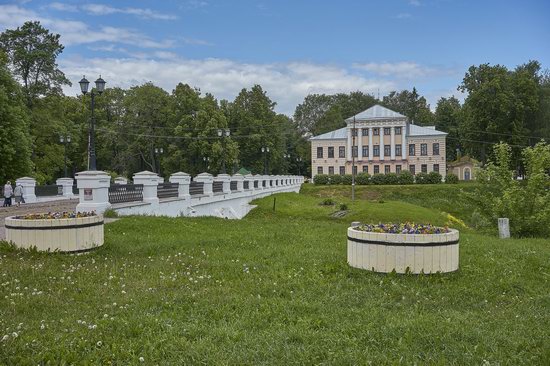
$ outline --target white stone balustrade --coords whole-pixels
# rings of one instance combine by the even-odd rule
[[[72,188],[74,183],[74,179],[72,178],[60,178],[56,180],[56,185],[61,186],[62,188],[62,195],[65,197],[72,198],[74,195],[72,191]]]
[[[127,178],[123,177],[117,177],[114,179],[114,183],[117,184],[128,184],[128,182]]]
[[[232,176],[231,180],[236,182],[237,184],[236,192],[240,192],[244,191],[244,176],[242,175],[237,173]]]
[[[244,178],[245,181],[248,181],[248,189],[252,191],[254,191],[255,190],[254,185],[254,176],[251,174],[247,174]]]
[[[209,196],[213,196],[213,176],[210,174],[205,172],[200,174],[195,177],[194,181],[203,183],[203,194]]]
[[[159,204],[159,199],[157,194],[158,188],[158,184],[161,182],[161,178],[155,173],[148,171],[144,171],[134,174],[133,179],[134,184],[143,184],[143,202],[148,202],[154,204]]]
[[[36,181],[34,178],[28,177],[23,177],[16,180],[16,186],[21,184],[23,193],[23,199],[24,199],[26,203],[31,203],[36,202],[37,198],[35,193]]]
[[[191,178],[189,174],[182,172],[178,172],[173,174],[169,177],[169,182],[172,183],[178,183],[178,197],[186,199],[190,198],[189,188],[190,186]]]
[[[76,174],[77,186],[79,190],[79,203],[76,208],[76,212],[87,212],[94,211],[99,214],[100,214],[110,207],[108,192],[110,184],[110,177],[105,171],[84,171]]]
[[[214,176],[214,181],[217,182],[222,182],[222,192],[225,194],[229,194],[231,193],[230,184],[231,180],[231,176],[227,174],[220,174],[215,177]]]

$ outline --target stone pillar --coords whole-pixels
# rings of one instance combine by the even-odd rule
[[[384,146],[384,127],[380,127],[379,130],[379,139],[380,161],[383,161],[385,157]],[[382,172],[383,170],[383,166],[381,170]]]
[[[116,177],[114,180],[114,184],[128,184],[128,180],[124,177]]]
[[[74,183],[74,179],[72,178],[60,178],[56,180],[56,185],[61,186],[62,186],[62,195],[65,197],[72,198],[74,195],[72,191],[72,188]]]
[[[110,177],[105,171],[84,171],[76,174],[77,186],[79,190],[79,203],[76,208],[76,212],[87,212],[94,211],[99,214],[101,214],[107,209],[111,207],[108,191],[110,186]]]
[[[213,176],[210,174],[205,172],[200,174],[195,177],[195,181],[204,183],[203,190],[204,195],[213,196]]]
[[[373,157],[373,128],[371,127],[369,127],[369,132],[368,141],[369,155],[368,160],[371,161],[372,161]]]
[[[254,181],[257,182],[258,187],[255,189],[260,190],[264,189],[263,188],[262,182],[263,180],[263,176],[261,175],[254,175]]]
[[[34,178],[26,177],[21,177],[23,178],[18,178],[16,181],[16,186],[20,185],[22,186],[23,194],[23,199],[24,199],[26,203],[31,203],[36,202],[37,199],[35,193],[36,181]]]
[[[403,160],[407,159],[408,149],[407,141],[406,136],[407,131],[407,127],[406,125],[402,127],[402,136],[401,134],[402,142],[402,160]]]
[[[254,191],[254,176],[251,174],[247,174],[244,178],[245,181],[248,181],[248,189],[252,191]]]
[[[172,183],[178,183],[178,198],[182,198],[186,199],[190,198],[189,187],[190,189],[190,183],[191,179],[189,174],[182,172],[178,172],[173,174],[169,177],[169,182]]]
[[[352,128],[348,126],[347,131],[347,160],[350,161],[352,160]]]
[[[223,182],[222,191],[224,194],[229,194],[231,193],[230,184],[231,180],[231,176],[227,174],[220,174],[214,178],[214,181],[219,182]]]
[[[161,178],[155,173],[148,171],[144,171],[134,174],[133,179],[134,184],[143,184],[143,202],[148,202],[154,204],[159,204],[159,199],[157,193],[158,184],[161,182]]]
[[[236,181],[237,183],[237,192],[241,192],[244,191],[244,181],[245,177],[242,175],[237,173],[232,176],[232,181]]]
[[[396,159],[395,152],[395,127],[392,126],[391,129],[390,149],[390,158],[392,161]]]
[[[498,218],[498,220],[499,238],[502,239],[510,238],[509,222],[509,218]]]
[[[362,129],[359,125],[357,128],[357,142],[358,140],[357,146],[358,155],[356,159],[360,161],[363,160],[362,151]]]

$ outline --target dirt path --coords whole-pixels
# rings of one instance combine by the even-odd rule
[[[0,207],[0,240],[5,239],[4,219],[9,216],[19,215],[29,213],[35,213],[55,211],[74,211],[78,203],[78,199],[73,199],[69,200],[64,200],[45,202],[34,203],[21,205],[20,207],[13,206],[9,207]]]

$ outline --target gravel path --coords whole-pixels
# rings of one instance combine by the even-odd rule
[[[19,215],[29,213],[35,213],[55,211],[74,211],[78,203],[78,199],[72,199],[70,200],[63,200],[55,201],[24,204],[19,207],[13,205],[10,207],[0,207],[0,240],[5,239],[4,219],[9,216]]]

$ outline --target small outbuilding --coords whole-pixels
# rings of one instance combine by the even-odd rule
[[[459,180],[467,181],[475,179],[474,174],[474,168],[479,166],[479,162],[476,160],[468,156],[463,156],[452,162],[447,162],[447,174],[451,173],[456,175]]]

